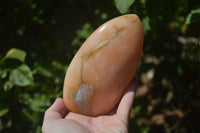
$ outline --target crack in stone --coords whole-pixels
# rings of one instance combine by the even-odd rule
[[[113,27],[116,31],[114,36],[111,40],[115,39],[119,34],[119,33],[125,29],[125,27],[118,28],[116,25],[113,25]]]
[[[73,92],[71,95],[73,100],[78,108],[83,112],[91,111],[90,110],[89,104],[88,102],[92,95],[94,87],[93,85],[84,84],[83,78],[83,74],[84,64],[93,54],[100,50],[104,47],[110,43],[110,41],[106,41],[108,40],[102,42],[98,45],[92,50],[86,53],[81,56],[81,60],[80,77],[80,81],[79,88],[77,92]]]
[[[88,52],[82,54],[81,59],[81,68],[80,72],[81,70],[80,77],[80,86],[83,82],[83,71],[85,62],[96,52],[101,50],[101,49],[109,44],[112,40],[108,41],[108,40],[104,41],[103,41],[99,44],[92,50],[91,50]]]
[[[83,112],[91,111],[90,110],[90,109],[88,101],[92,96],[93,90],[94,90],[94,86],[92,85],[84,84],[83,77],[83,71],[85,62],[93,55],[99,51],[103,48],[110,44],[119,34],[123,29],[124,31],[124,27],[120,28],[116,28],[118,27],[114,25],[115,26],[113,26],[116,31],[114,36],[111,40],[107,40],[103,41],[100,43],[93,49],[87,52],[82,54],[81,59],[80,77],[80,81],[79,88],[77,92],[73,92],[71,95],[77,107]]]
[[[107,41],[109,40],[104,40],[106,41],[103,41],[100,43],[93,49],[87,52],[82,54],[81,59],[85,61],[86,60],[96,52],[100,50],[111,42],[113,40]]]

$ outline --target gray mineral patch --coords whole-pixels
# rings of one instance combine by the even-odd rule
[[[79,110],[84,112],[89,110],[90,106],[89,108],[89,104],[88,102],[92,95],[94,87],[93,85],[81,84],[79,88],[78,92],[74,92],[72,93],[72,97],[76,105],[79,109]]]

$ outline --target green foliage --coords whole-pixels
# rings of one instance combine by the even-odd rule
[[[114,0],[115,2],[115,4],[120,13],[122,13],[123,14],[128,12],[129,7],[133,4],[135,0]]]
[[[19,132],[25,131],[26,132],[30,131],[35,132],[41,132],[42,115],[46,109],[51,103],[52,99],[54,99],[61,96],[62,92],[59,88],[64,76],[65,68],[63,65],[56,61],[52,61],[52,66],[55,70],[50,71],[46,68],[42,67],[38,62],[34,64],[32,70],[25,62],[25,58],[26,54],[23,50],[17,49],[10,49],[6,54],[1,60],[0,65],[0,84],[2,85],[0,89],[0,99],[1,101],[0,106],[0,119],[3,123],[2,128],[3,126],[2,132],[10,132],[14,131]],[[41,78],[42,75],[43,79],[48,78],[50,79],[46,81],[45,85],[42,79],[41,81],[37,78]],[[63,73],[61,77],[52,76],[59,72]],[[54,88],[49,89],[53,80],[53,84]],[[26,123],[27,127],[23,129],[23,125]],[[10,121],[14,124],[9,125]]]
[[[200,20],[200,8],[193,10],[188,14],[188,15],[186,19],[186,22],[184,23],[189,24],[193,22],[199,22]],[[196,15],[196,16],[195,17],[195,15]]]
[[[200,114],[199,116],[200,100],[200,74],[199,70],[200,66],[200,34],[199,30],[200,20],[200,14],[199,10],[200,4],[198,0],[189,1],[175,0],[166,1],[162,0],[117,0],[111,1],[103,0],[91,1],[93,0],[82,1],[78,0],[64,1],[52,1],[48,0],[40,1],[29,0],[27,1],[0,1],[0,68],[0,132],[4,133],[15,132],[33,132],[40,133],[44,113],[47,108],[52,104],[56,97],[62,97],[62,90],[64,77],[68,65],[81,45],[94,30],[106,21],[122,14],[129,13],[137,14],[141,19],[144,31],[144,43],[143,54],[141,60],[141,64],[137,72],[139,83],[131,115],[129,127],[129,132],[140,133],[199,133]]]
[[[89,36],[92,32],[93,30],[90,23],[85,23],[81,29],[77,31],[77,37],[73,39],[75,40],[72,41],[72,46],[79,46],[80,47],[84,41],[85,40],[86,40],[88,36],[89,38]]]
[[[23,51],[15,48],[13,48],[9,50],[6,54],[4,58],[4,59],[8,59],[8,58],[12,59],[16,59],[20,61],[24,62],[26,54],[27,53]]]
[[[4,116],[5,114],[9,112],[9,108],[3,108],[5,109],[1,109],[0,112],[0,117]]]
[[[5,83],[3,87],[5,91],[10,90],[14,85],[21,86],[27,86],[33,84],[33,76],[31,71],[29,67],[25,64],[21,64],[19,67],[10,69],[8,68],[1,68],[2,73],[1,74],[1,78],[3,79],[7,77],[8,75],[8,80]],[[26,54],[26,52],[22,51],[23,50],[13,48],[9,50],[1,61],[1,65],[4,64],[7,59],[13,59],[18,60],[22,62],[24,62]],[[8,74],[8,72],[9,73],[9,77]]]
[[[22,86],[27,86],[32,84],[33,82],[33,77],[32,73],[30,69],[26,64],[23,64],[21,65],[15,69],[13,69],[10,73],[9,77],[9,81],[15,85]]]
[[[150,20],[149,17],[145,16],[147,17],[144,17],[142,21],[143,29],[145,36],[147,33],[147,32],[151,30],[150,24]]]

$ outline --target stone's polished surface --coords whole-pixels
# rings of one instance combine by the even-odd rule
[[[143,32],[142,25],[138,17],[132,14],[128,14],[113,19],[107,22],[101,26],[86,40],[77,53],[74,57],[67,71],[64,83],[63,98],[66,106],[70,111],[90,116],[96,116],[105,114],[112,110],[116,104],[117,104],[129,85],[133,78],[137,69],[142,51],[143,45]]]

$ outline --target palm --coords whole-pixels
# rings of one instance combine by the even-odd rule
[[[128,121],[124,119],[116,114],[109,115],[105,116],[95,117],[90,117],[77,114],[73,113],[69,113],[65,118],[65,119],[75,121],[77,122],[77,125],[82,125],[87,128],[90,132],[95,133],[126,133],[127,131]]]
[[[128,124],[130,109],[131,109],[134,97],[134,90],[136,86],[134,81],[125,94],[122,98],[119,105],[117,109],[113,110],[112,112],[107,115],[96,117],[91,117],[74,113],[70,112],[66,110],[62,99],[61,98],[57,99],[54,103],[45,113],[42,129],[44,133],[66,133],[64,132],[71,133],[80,133],[78,132],[85,133],[127,133],[128,131]]]

